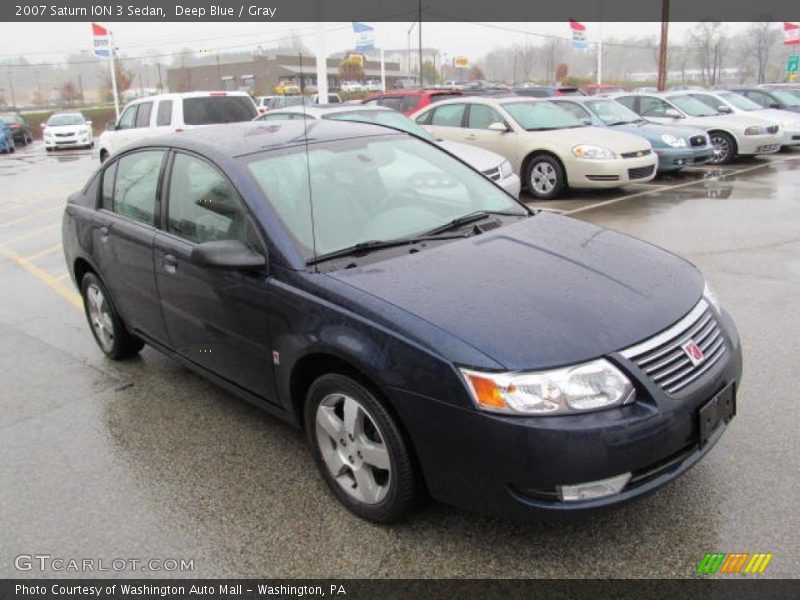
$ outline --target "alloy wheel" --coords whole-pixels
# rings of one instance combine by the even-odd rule
[[[100,287],[91,282],[86,289],[86,297],[88,305],[88,311],[90,323],[100,345],[105,352],[110,352],[113,347],[115,338],[114,326],[108,303]]]
[[[555,188],[557,181],[557,174],[553,166],[546,162],[539,162],[531,169],[531,186],[536,193],[543,195],[550,193]]]
[[[316,440],[325,465],[336,482],[346,493],[359,502],[371,505],[380,503],[386,496],[392,483],[392,471],[389,452],[375,420],[364,405],[350,396],[338,392],[323,397],[316,411]]]
[[[712,162],[716,164],[725,162],[729,157],[731,150],[730,144],[727,138],[723,136],[712,136],[711,140],[713,147],[713,151]]]

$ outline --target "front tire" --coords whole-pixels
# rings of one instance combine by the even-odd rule
[[[712,164],[727,164],[731,162],[736,155],[736,143],[732,136],[724,132],[712,132],[710,135],[710,140],[714,149],[711,161]]]
[[[525,181],[531,194],[540,199],[548,200],[555,198],[561,194],[566,186],[566,178],[562,167],[558,160],[551,156],[547,155],[540,155],[534,157],[528,161],[525,171]]]
[[[121,360],[134,356],[143,348],[144,344],[140,339],[130,334],[125,327],[114,306],[108,291],[100,279],[94,274],[90,272],[85,275],[81,282],[81,291],[86,316],[95,339],[101,350],[110,358],[114,360]]]
[[[332,373],[321,376],[312,385],[306,397],[304,417],[307,437],[314,460],[331,491],[346,508],[359,517],[376,523],[387,524],[400,520],[413,510],[421,495],[418,475],[410,452],[394,419],[371,391],[353,379],[344,375]]]

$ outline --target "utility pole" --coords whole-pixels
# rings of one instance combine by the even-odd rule
[[[418,30],[419,52],[419,60],[420,82],[420,89],[424,88],[423,75],[423,60],[422,37],[422,6],[421,1],[423,0],[418,0]]]
[[[160,62],[158,63],[157,64],[158,73],[159,89],[159,93],[163,93],[163,86],[162,79],[161,66]]]
[[[659,53],[658,78],[657,87],[658,91],[662,91],[666,88],[667,78],[667,56],[668,38],[669,16],[669,0],[662,0],[661,25],[661,33]]]
[[[10,94],[11,92],[12,109],[16,110],[17,106],[14,88],[12,75],[10,69],[7,75],[9,84]]]

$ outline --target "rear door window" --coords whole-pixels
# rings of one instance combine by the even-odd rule
[[[134,105],[126,108],[123,112],[119,120],[118,127],[120,129],[129,129],[134,128],[136,121],[136,116],[138,105]]]
[[[488,129],[491,124],[499,122],[505,124],[504,120],[494,108],[480,104],[470,104],[467,127],[473,129]]]
[[[403,96],[388,96],[380,99],[379,104],[397,111],[402,112]]]
[[[412,95],[408,95],[403,98],[401,106],[401,112],[408,112],[413,110],[419,103],[421,96],[413,94]]]
[[[447,105],[438,106],[435,110],[430,122],[431,126],[461,127],[466,108],[466,104],[451,104]]]
[[[640,114],[637,108],[636,103],[637,97],[633,96],[626,96],[622,97],[618,97],[614,99],[619,102],[628,108]]]
[[[171,124],[172,110],[173,103],[172,100],[163,100],[159,102],[158,107],[156,125],[159,126],[168,126]]]
[[[184,123],[188,125],[201,125],[250,121],[257,115],[257,111],[251,99],[244,96],[202,96],[183,99]]]
[[[160,173],[164,155],[164,150],[148,150],[131,153],[122,157],[117,161],[117,170],[113,190],[113,204],[112,211],[150,225],[155,224],[155,204]]]

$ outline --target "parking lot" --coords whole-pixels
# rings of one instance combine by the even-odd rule
[[[64,558],[193,558],[193,576],[357,577],[690,577],[706,552],[773,552],[768,577],[796,577],[800,554],[796,493],[800,462],[797,441],[796,375],[800,353],[800,151],[786,152],[718,167],[704,166],[619,190],[572,192],[557,200],[530,205],[569,215],[639,237],[687,257],[704,272],[739,325],[745,353],[745,375],[738,397],[738,414],[716,448],[695,469],[654,495],[614,511],[569,523],[516,524],[467,514],[433,502],[404,524],[381,528],[356,519],[331,497],[313,465],[301,433],[232,396],[147,347],[136,360],[112,364],[96,347],[65,265],[61,247],[60,219],[67,194],[81,187],[99,163],[95,151],[66,151],[48,155],[39,142],[0,157],[0,367],[0,457],[0,577],[40,576],[14,570],[13,557],[21,553],[44,553]],[[122,573],[116,576],[164,576],[172,573]]]

